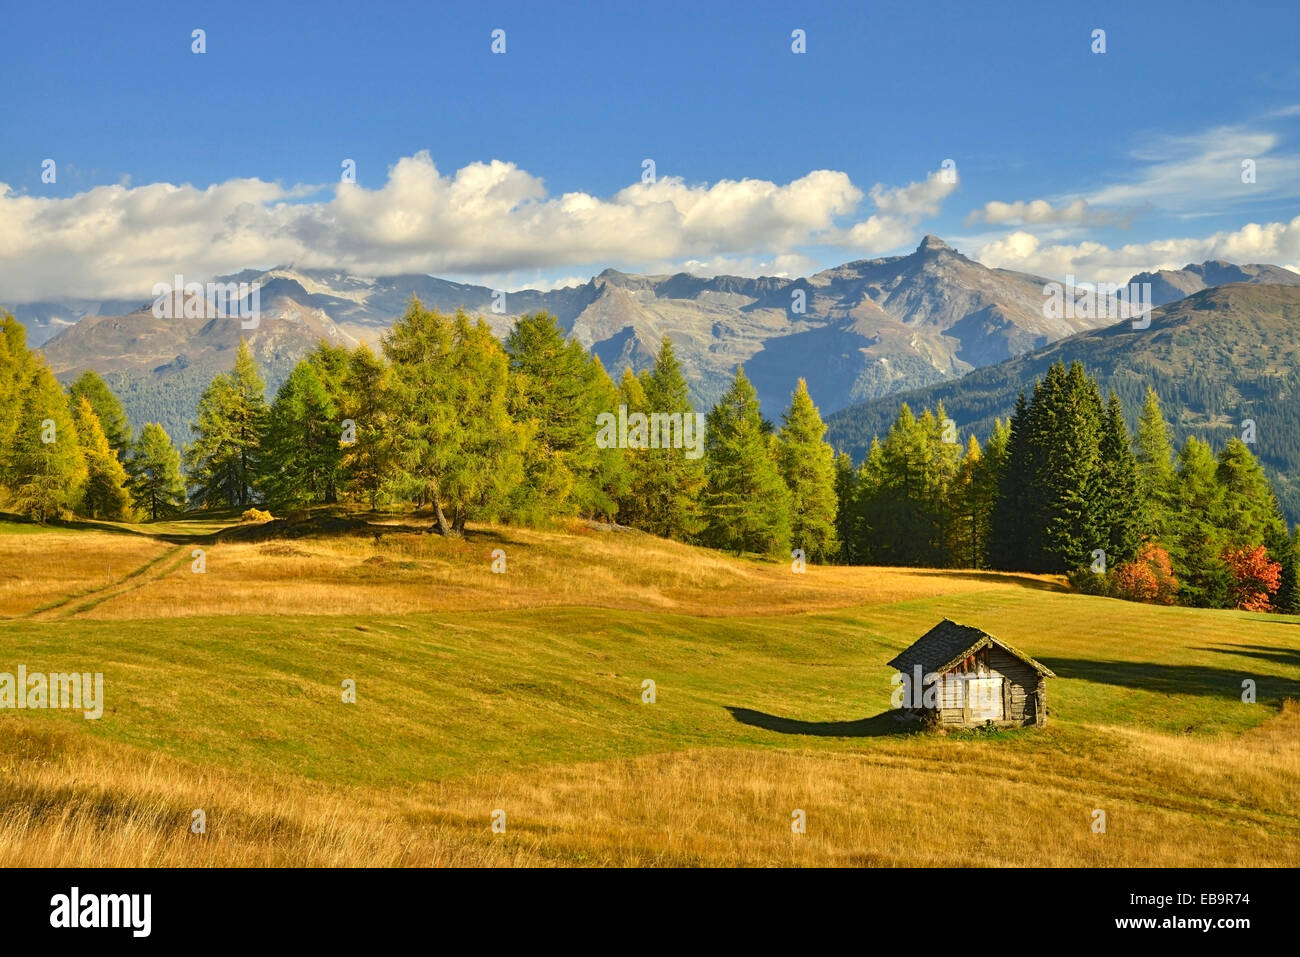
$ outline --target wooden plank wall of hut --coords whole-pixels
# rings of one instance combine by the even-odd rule
[[[1013,655],[995,647],[990,653],[990,667],[996,672],[1002,674],[1010,687],[1009,694],[1010,711],[1006,716],[1006,720],[1023,721],[1032,720],[1035,716],[1035,694],[1038,684],[1038,673],[1032,667]]]

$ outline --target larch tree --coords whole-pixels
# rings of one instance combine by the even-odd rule
[[[246,342],[241,339],[232,372],[216,376],[199,399],[197,421],[191,426],[196,438],[184,453],[192,500],[204,507],[246,508],[253,503],[260,455],[260,443],[267,411],[265,387]]]
[[[337,502],[343,454],[341,442],[343,436],[338,411],[314,364],[305,359],[297,364],[280,388],[266,418],[266,427],[260,442],[259,487],[271,505],[290,507]]]
[[[524,453],[524,479],[511,494],[511,513],[526,520],[538,521],[582,511],[589,513],[594,503],[598,450],[595,441],[595,420],[601,399],[588,355],[577,342],[567,340],[555,317],[545,311],[520,317],[504,341],[515,385],[510,398],[510,411],[515,421],[528,423],[531,436]]]
[[[87,474],[87,467],[65,393],[46,364],[38,359],[31,364],[31,373],[19,392],[17,407],[17,425],[5,455],[5,474],[12,505],[17,511],[42,523],[74,509],[79,504]]]
[[[781,475],[790,494],[791,545],[804,551],[808,560],[820,562],[833,559],[838,552],[836,474],[834,451],[824,440],[826,427],[808,391],[806,381],[800,378],[782,419],[782,426],[777,436],[778,462]]]
[[[350,353],[339,400],[340,428],[344,436],[342,472],[344,487],[349,495],[364,501],[374,510],[389,500],[394,476],[395,432],[388,365],[363,342]]]
[[[130,452],[133,435],[129,419],[120,400],[103,379],[93,370],[87,369],[78,376],[68,388],[73,409],[82,396],[89,401],[100,423],[111,448],[117,453],[119,460],[126,464]]]
[[[186,488],[180,469],[180,456],[166,431],[158,423],[147,423],[142,429],[133,449],[131,468],[131,492],[138,507],[151,522],[177,514],[184,508]]]
[[[1140,507],[1141,529],[1145,537],[1162,542],[1169,532],[1173,508],[1172,497],[1175,481],[1172,443],[1168,424],[1164,418],[1158,397],[1154,390],[1148,387],[1139,417],[1135,445],[1135,455],[1138,496]]]
[[[78,440],[84,456],[87,472],[79,504],[78,511],[90,518],[114,521],[130,521],[134,516],[133,502],[127,487],[128,477],[116,451],[111,446],[93,406],[86,395],[82,394],[73,404],[73,418]]]
[[[621,450],[626,479],[618,501],[618,514],[620,522],[643,528],[648,527],[655,476],[648,461],[650,450],[630,447]],[[618,388],[618,405],[624,407],[627,415],[648,413],[647,401],[642,379],[625,367]]]

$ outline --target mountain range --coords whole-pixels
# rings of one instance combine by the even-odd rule
[[[610,268],[582,284],[548,291],[520,290],[501,296],[490,288],[420,275],[362,277],[335,270],[280,267],[213,278],[216,282],[259,282],[262,315],[256,329],[244,330],[233,318],[156,319],[148,295],[135,300],[20,303],[10,307],[63,380],[94,367],[121,395],[134,422],[160,421],[177,442],[186,442],[197,396],[215,374],[229,368],[240,337],[246,337],[273,391],[298,359],[322,339],[346,345],[379,339],[415,295],[430,307],[479,313],[502,338],[520,313],[549,310],[572,337],[599,356],[612,375],[649,368],[664,336],[671,337],[698,406],[707,407],[723,392],[738,365],[743,363],[769,418],[778,419],[799,377],[805,378],[823,413],[943,382],[1115,323],[1112,318],[1049,318],[1044,311],[1044,277],[985,266],[929,235],[911,254],[850,262],[804,278],[626,274]],[[1274,266],[1212,262],[1132,277],[1151,284],[1156,302],[1227,282],[1300,285],[1300,275]]]

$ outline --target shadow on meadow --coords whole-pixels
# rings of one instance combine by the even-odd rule
[[[1288,698],[1300,699],[1300,680],[1272,675],[1252,674],[1249,668],[1225,669],[1193,664],[1168,665],[1152,663],[1120,661],[1101,661],[1072,658],[1043,657],[1039,659],[1059,677],[1171,695],[1190,694],[1236,700],[1241,700],[1243,679],[1250,678],[1257,682],[1259,699],[1280,702]],[[1228,654],[1240,653],[1229,648],[1212,648],[1207,650]],[[1281,660],[1287,664],[1300,664],[1300,660],[1286,658]],[[1266,649],[1275,653],[1279,649]]]
[[[911,574],[920,577],[932,577],[950,580],[955,579],[968,580],[987,583],[996,582],[1047,591],[1069,593],[1073,590],[1068,585],[1058,582],[1042,580],[1029,574],[985,571],[975,572],[912,569]]]
[[[1239,645],[1234,644],[1193,648],[1193,650],[1265,660],[1289,666],[1300,667],[1300,648],[1283,648],[1251,644]],[[1277,622],[1281,624],[1300,624],[1291,622]]]
[[[919,729],[915,722],[900,719],[900,713],[892,710],[881,713],[872,717],[849,721],[813,722],[781,717],[750,709],[727,706],[734,720],[744,724],[784,734],[829,737],[880,737],[913,733]]]

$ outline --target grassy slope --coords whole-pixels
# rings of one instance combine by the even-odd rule
[[[806,576],[631,534],[482,529],[464,543],[404,532],[267,542],[202,539],[209,571],[192,574],[183,523],[166,528],[170,541],[106,531],[0,534],[1,669],[104,671],[108,703],[98,723],[64,712],[0,712],[0,862],[219,863],[1300,863],[1300,827],[1292,807],[1300,790],[1299,711],[1279,714],[1284,698],[1300,698],[1300,621],[1272,616],[1150,607],[1064,593],[1051,579],[917,570],[810,568]],[[1051,665],[1049,728],[985,736],[900,734],[889,712],[888,658],[944,615],[984,627]],[[74,554],[86,569],[120,568],[115,580],[70,579],[71,602],[50,598]],[[494,808],[508,811],[508,834],[492,836],[487,823]],[[209,811],[208,835],[186,830],[193,807]],[[792,809],[809,812],[809,834],[790,834]],[[1108,834],[1090,833],[1092,809],[1108,809]],[[490,550],[506,548],[508,573],[491,575]],[[1257,680],[1260,704],[1241,704],[1241,681]],[[357,680],[358,703],[341,703],[342,679]],[[657,703],[641,703],[642,679],[657,682]],[[5,586],[20,567],[25,587]]]

